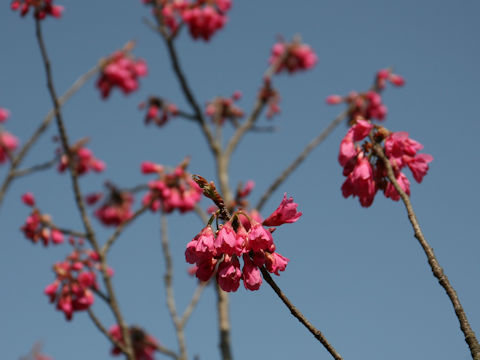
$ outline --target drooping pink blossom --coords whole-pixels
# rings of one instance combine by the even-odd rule
[[[238,259],[234,254],[233,256],[225,255],[224,260],[220,264],[217,273],[217,280],[220,287],[225,291],[229,292],[236,291],[240,285],[240,281],[242,277],[242,273],[240,269],[240,264]]]
[[[9,118],[10,114],[9,110],[0,107],[0,124],[3,123],[5,123],[8,118]]]
[[[274,45],[271,52],[271,56],[268,63],[277,65],[276,69],[276,73],[280,73],[281,71],[286,70],[290,73],[293,73],[300,70],[306,70],[311,68],[318,62],[318,58],[309,45],[303,44],[298,41],[294,41],[291,43],[279,42]]]
[[[222,28],[226,23],[228,19],[226,13],[231,9],[231,0],[217,0],[205,2],[205,1],[198,0],[191,3],[189,7],[180,10],[183,21],[187,24],[191,35],[195,39],[202,39],[206,41],[209,41],[213,34]]]
[[[138,89],[138,78],[143,77],[147,75],[147,67],[146,62],[142,59],[134,59],[123,51],[118,51],[114,53],[106,60],[96,84],[100,91],[103,99],[108,98],[113,87],[117,87],[121,89],[124,94],[128,94]]]
[[[244,116],[244,112],[240,108],[235,105],[235,101],[240,99],[239,95],[235,96],[235,92],[231,97],[227,98],[223,97],[217,97],[211,101],[207,103],[205,110],[206,115],[208,115],[212,120],[212,122],[222,125],[224,124],[226,120],[234,121]]]
[[[109,189],[110,193],[108,198],[106,200],[95,212],[95,216],[106,226],[117,226],[130,219],[133,215],[132,206],[134,199],[131,193],[127,191],[121,191],[109,183]]]
[[[410,195],[410,183],[408,179],[403,172],[399,172],[396,176],[396,180],[402,190],[408,195]],[[397,201],[400,199],[400,195],[395,188],[391,182],[388,182],[388,183],[384,191],[384,193],[387,198],[391,198],[392,200]]]
[[[56,229],[52,223],[50,216],[46,214],[41,214],[37,208],[34,208],[30,214],[27,218],[24,225],[21,227],[21,231],[24,233],[25,237],[35,243],[41,240],[44,246],[48,246],[51,241],[54,245],[63,243],[64,239],[63,234],[57,229]],[[31,206],[27,203],[22,199],[26,205]]]
[[[259,268],[255,265],[247,254],[243,254],[244,265],[242,271],[242,277],[245,288],[249,290],[254,291],[259,289],[263,281]]]
[[[29,192],[27,192],[22,195],[21,199],[23,203],[29,206],[35,206],[35,199],[33,193]]]
[[[294,203],[292,197],[287,199],[287,195],[288,194],[284,193],[284,197],[282,201],[278,207],[263,223],[264,226],[278,226],[287,223],[292,223],[297,221],[303,213],[297,211],[298,204]]]
[[[407,164],[411,171],[414,178],[418,183],[422,182],[423,178],[427,173],[429,169],[428,163],[433,162],[433,157],[428,154],[417,154],[416,156],[408,160],[407,159]]]
[[[80,176],[85,174],[91,171],[98,172],[103,172],[106,166],[104,162],[94,157],[94,155],[92,151],[84,146],[84,144],[87,140],[82,139],[74,145],[73,145],[71,150],[72,152],[74,165],[78,176]],[[63,173],[69,166],[69,160],[67,154],[61,152],[60,148],[57,152],[61,153],[60,160],[57,168],[59,172]]]
[[[18,146],[19,142],[17,138],[11,134],[7,132],[2,130],[1,132],[0,130],[0,164],[6,162],[9,157],[9,154],[13,153],[15,151]]]
[[[371,205],[374,199],[377,190],[373,175],[373,170],[369,161],[360,153],[357,159],[355,166],[351,172],[349,173],[347,178],[342,186],[342,192],[344,197],[346,198],[350,196],[358,197],[362,206],[367,207]]]
[[[285,270],[287,265],[289,261],[289,259],[276,252],[270,253],[266,252],[265,255],[265,264],[267,271],[277,274],[275,275],[280,275],[279,272]]]

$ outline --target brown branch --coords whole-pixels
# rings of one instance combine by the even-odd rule
[[[102,334],[103,334],[111,341],[114,346],[118,347],[121,351],[125,353],[126,351],[125,346],[114,338],[109,333],[97,317],[93,312],[91,308],[88,308],[87,311],[91,320]]]
[[[166,272],[164,277],[166,292],[167,306],[175,328],[178,343],[180,351],[179,359],[183,360],[187,360],[187,353],[184,330],[182,321],[178,316],[175,303],[175,299],[172,281],[173,275],[173,266],[171,254],[169,246],[167,223],[165,214],[162,211],[161,216],[161,240],[166,269]]]
[[[56,156],[55,158],[49,161],[40,164],[34,165],[28,168],[22,169],[17,170],[13,172],[13,176],[16,177],[20,177],[24,176],[37,172],[50,169],[53,165],[55,165],[58,160]]]
[[[229,298],[227,293],[221,289],[217,282],[215,287],[217,294],[217,307],[218,317],[220,336],[220,341],[219,345],[221,352],[223,360],[232,360],[233,358],[231,349],[230,332],[229,305]]]
[[[123,222],[116,228],[114,232],[107,241],[101,249],[100,251],[103,256],[106,256],[110,248],[125,229],[129,224],[130,224],[142,214],[148,210],[151,204],[149,203],[145,205],[144,205],[140,208],[127,220]]]
[[[278,296],[287,307],[290,311],[292,315],[298,319],[312,334],[316,339],[322,343],[322,344],[332,356],[335,360],[341,360],[343,359],[339,353],[335,349],[328,341],[322,333],[311,324],[299,310],[295,307],[281,290],[263,266],[260,269],[265,280],[272,288]]]
[[[386,168],[388,178],[400,196],[404,204],[407,211],[408,217],[414,231],[414,236],[419,242],[427,257],[433,275],[437,278],[439,283],[444,289],[451,302],[468,346],[473,360],[480,360],[480,345],[473,330],[470,325],[466,314],[462,306],[455,290],[449,281],[438,261],[431,246],[430,246],[422,232],[418,220],[411,204],[409,196],[405,193],[396,180],[394,172],[390,162],[380,145],[376,144],[374,147],[375,154],[382,160]]]
[[[265,204],[268,199],[272,194],[288,177],[306,158],[318,145],[322,143],[335,128],[345,119],[348,114],[348,110],[341,112],[319,135],[318,135],[312,140],[307,145],[304,149],[290,165],[286,167],[282,173],[278,176],[265,192],[262,196],[256,207],[256,209],[260,211]]]
[[[185,325],[199,301],[204,289],[208,283],[208,281],[206,282],[200,282],[197,287],[194,293],[190,302],[185,309],[181,318],[180,321],[181,326],[184,327]]]
[[[86,238],[97,253],[99,252],[99,246],[97,241],[87,213],[78,180],[78,176],[73,159],[74,159],[67,135],[63,120],[58,97],[54,88],[50,62],[42,34],[40,19],[35,19],[36,31],[36,35],[44,65],[47,81],[47,85],[54,108],[56,122],[62,145],[63,151],[67,155],[70,175],[76,204],[86,231]],[[110,307],[122,331],[122,335],[125,342],[124,352],[129,360],[134,360],[134,354],[128,328],[122,317],[109,275],[107,269],[106,258],[100,253],[100,258],[102,275],[108,294],[110,301]]]
[[[145,342],[145,344],[149,346],[154,348],[159,352],[174,359],[180,359],[177,354],[173,351],[164,347],[164,346],[155,343],[149,342]]]

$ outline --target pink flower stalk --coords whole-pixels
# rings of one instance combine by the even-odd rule
[[[279,271],[284,271],[288,262],[286,258],[275,252],[276,247],[273,241],[272,233],[274,229],[267,229],[242,209],[233,214],[231,219],[221,226],[215,234],[210,225],[206,227],[188,243],[185,252],[186,262],[196,265],[193,269],[197,278],[203,281],[207,281],[216,273],[217,282],[222,289],[229,292],[237,290],[242,279],[247,290],[258,290],[262,283],[262,279],[260,275],[260,267],[265,266],[267,271],[279,275]],[[295,222],[302,214],[296,211],[297,204],[293,203],[293,199],[287,199],[286,194],[281,204],[271,217],[271,222],[278,224]],[[239,257],[243,258],[244,264],[242,272]]]
[[[5,123],[8,118],[9,118],[10,114],[9,110],[5,109],[0,107],[0,124],[3,123]]]
[[[288,194],[284,193],[284,197],[282,201],[278,207],[263,223],[264,226],[279,226],[286,223],[292,223],[297,221],[303,213],[297,211],[298,204],[294,203],[291,196],[288,200],[286,195]]]
[[[105,226],[117,226],[128,220],[133,216],[133,212],[131,208],[134,200],[132,194],[127,191],[121,191],[111,184],[107,184],[110,191],[109,198],[95,211],[95,215]]]
[[[143,77],[147,75],[147,67],[146,62],[142,59],[136,60],[122,51],[118,51],[114,53],[106,60],[96,84],[100,91],[103,99],[106,99],[110,94],[112,88],[117,87],[121,89],[124,94],[128,94],[138,89],[138,78]]]
[[[18,146],[19,142],[17,138],[9,133],[5,131],[0,131],[0,164],[6,162],[9,157],[9,154],[15,151]]]
[[[347,199],[349,196],[358,197],[362,206],[367,207],[371,205],[378,190],[383,190],[385,196],[395,201],[399,200],[400,196],[394,187],[389,181],[382,160],[378,159],[372,149],[374,145],[368,141],[364,142],[361,147],[355,143],[363,140],[369,135],[378,143],[383,142],[384,152],[393,168],[396,179],[402,189],[409,195],[410,191],[410,182],[401,170],[407,165],[410,169],[415,180],[420,183],[428,171],[430,162],[434,159],[430,154],[416,154],[424,146],[414,140],[410,139],[407,132],[398,132],[392,133],[382,127],[374,127],[368,121],[358,118],[356,122],[348,131],[340,145],[339,160],[340,165],[344,167],[343,175],[347,177],[341,188],[343,196]]]
[[[148,334],[140,328],[132,325],[129,329],[129,333],[133,349],[134,349],[134,355],[136,360],[154,360],[154,356],[158,343],[156,339],[152,336]],[[113,325],[109,330],[109,334],[116,340],[123,345],[125,343],[123,337],[121,329],[119,325]],[[111,349],[111,354],[115,356],[122,354],[121,349],[115,346]]]
[[[283,42],[279,42],[274,45],[271,52],[271,56],[269,60],[269,64],[276,65],[276,74],[286,69],[290,74],[300,70],[306,70],[311,68],[318,62],[318,58],[309,45],[302,44],[298,41],[294,41],[289,44]]]
[[[241,98],[235,93],[229,98],[217,97],[206,105],[205,114],[212,118],[212,122],[222,125],[228,120],[235,121],[235,120],[243,117],[244,113],[239,107],[235,106],[234,102]]]
[[[48,15],[58,18],[60,18],[64,9],[63,6],[53,5],[53,0],[13,0],[11,3],[11,10],[20,10],[20,15],[23,17],[29,12],[30,8],[33,8],[35,18],[42,20]]]
[[[93,152],[89,149],[84,147],[84,140],[80,140],[78,143],[72,146],[72,150],[74,158],[74,162],[76,169],[77,175],[83,175],[91,171],[98,172],[103,172],[106,166],[104,162],[94,157]],[[63,172],[69,167],[68,162],[68,157],[66,154],[62,154],[57,168],[59,172]]]
[[[149,184],[150,191],[144,197],[142,201],[144,205],[150,204],[150,210],[155,211],[160,209],[167,213],[173,212],[176,208],[182,213],[193,210],[196,204],[200,201],[202,192],[200,188],[192,179],[190,174],[185,171],[189,161],[187,158],[170,173],[165,173],[162,166],[152,163],[142,163],[142,173],[150,173],[157,172],[159,176],[158,179],[151,181]]]
[[[56,303],[57,309],[63,312],[67,320],[71,320],[74,312],[87,310],[94,302],[93,290],[98,290],[98,285],[95,270],[100,270],[100,263],[92,257],[89,251],[82,250],[77,248],[63,261],[56,263],[53,267],[56,277],[54,282],[46,286],[44,293],[48,296],[51,303]]]

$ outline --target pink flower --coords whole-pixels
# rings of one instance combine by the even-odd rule
[[[294,203],[291,196],[288,200],[286,195],[288,194],[284,193],[284,197],[282,201],[278,207],[263,223],[264,226],[278,226],[287,223],[292,223],[297,221],[303,213],[297,211],[298,204]]]
[[[355,125],[353,125],[351,129],[353,133],[353,140],[354,142],[362,140],[369,135],[370,131],[373,129],[373,125],[369,122],[360,118],[361,119],[358,119]]]
[[[35,199],[33,193],[29,192],[23,194],[21,198],[22,202],[27,205],[33,207],[35,204]]]
[[[396,180],[398,183],[401,189],[408,195],[410,195],[410,183],[407,177],[401,172],[400,171],[396,177]],[[400,195],[394,187],[392,183],[388,181],[388,183],[385,190],[384,189],[384,193],[387,198],[391,198],[392,200],[397,201],[400,199]]]
[[[355,144],[353,140],[353,131],[354,130],[350,129],[349,130],[341,142],[340,147],[339,155],[338,156],[338,160],[341,166],[346,166],[346,165],[352,158],[356,157],[357,153],[357,148],[356,150]]]
[[[104,162],[94,157],[93,152],[89,149],[84,147],[85,140],[82,139],[74,145],[72,147],[74,165],[79,176],[83,175],[91,171],[98,172],[103,172],[106,166]],[[64,172],[69,166],[69,160],[67,154],[62,154],[57,168],[59,172]]]
[[[341,103],[344,101],[342,96],[338,95],[331,95],[326,98],[326,103],[329,105],[336,105]]]
[[[4,123],[9,118],[10,114],[10,113],[7,109],[1,108],[0,109],[0,123]]]
[[[406,165],[404,161],[405,155],[409,157],[415,156],[417,152],[423,148],[423,145],[422,145],[416,141],[409,138],[409,134],[406,132],[394,132],[389,135],[385,140],[385,153],[386,155],[392,163],[392,165],[398,169],[402,168]]]
[[[153,122],[160,127],[167,123],[170,118],[176,116],[179,111],[176,105],[172,103],[168,103],[161,98],[157,97],[150,97],[148,100],[147,111],[145,117],[145,125]],[[142,109],[145,107],[145,103],[141,103],[138,108]]]
[[[62,232],[56,229],[52,229],[51,232],[51,237],[52,243],[56,244],[60,244],[64,242],[64,238]]]
[[[271,52],[271,56],[269,60],[269,64],[277,64],[276,73],[280,73],[285,68],[290,74],[299,70],[306,70],[311,68],[318,62],[318,58],[309,45],[299,43],[298,41],[294,41],[290,44],[279,42],[274,45]]]
[[[222,28],[227,21],[226,13],[231,9],[231,0],[217,0],[209,2],[198,2],[185,9],[181,10],[181,14],[184,22],[188,25],[191,36],[195,39],[201,39],[208,41],[214,33]]]
[[[240,285],[240,281],[242,277],[242,273],[240,269],[240,264],[238,258],[235,256],[230,256],[226,255],[224,260],[220,263],[217,274],[217,280],[220,287],[225,291],[229,292],[236,291]]]
[[[259,289],[263,280],[259,268],[255,265],[247,254],[244,254],[243,257],[244,263],[242,276],[244,285],[246,289],[253,291]]]
[[[276,273],[274,274],[279,275],[279,271],[284,271],[289,261],[290,260],[286,258],[278,253],[275,252],[271,253],[266,252],[265,255],[265,264],[267,271],[271,273]]]
[[[110,184],[108,184],[110,192],[108,199],[95,211],[95,215],[105,226],[118,226],[129,219],[133,216],[133,212],[131,208],[134,200],[133,196],[127,191],[122,191]]]
[[[254,251],[266,250],[268,251],[273,248],[273,252],[275,246],[273,242],[273,238],[270,232],[263,227],[260,223],[254,222],[248,233],[248,248]]]
[[[373,201],[377,190],[373,175],[373,171],[370,163],[367,159],[363,157],[363,153],[360,153],[357,159],[357,162],[352,172],[349,173],[347,178],[342,187],[342,192],[344,197],[347,198],[352,195],[353,197],[358,196],[362,206],[369,207]]]
[[[431,155],[425,154],[419,154],[407,162],[408,167],[409,167],[412,172],[413,176],[418,183],[422,182],[423,178],[427,173],[429,169],[429,167],[428,163],[432,161],[433,161],[433,157]]]
[[[5,131],[1,131],[0,134],[0,164],[4,163],[8,158],[8,154],[13,152],[17,148],[19,143],[17,138],[9,133]]]
[[[226,222],[223,226],[218,233],[217,237],[214,241],[214,245],[218,253],[224,253],[229,255],[233,255],[236,251],[237,245],[237,235],[233,229],[231,222]],[[239,255],[241,254],[236,254]]]
[[[154,356],[158,343],[156,339],[147,333],[142,329],[138,327],[131,326],[128,330],[134,352],[135,360],[154,360]],[[109,330],[109,334],[116,340],[120,343],[124,345],[124,340],[121,329],[119,325],[113,325]],[[122,353],[119,347],[114,346],[111,350],[111,354],[116,356]]]
[[[244,116],[244,112],[238,107],[233,103],[241,98],[234,93],[230,98],[218,97],[207,103],[206,107],[205,112],[211,118],[213,122],[217,122],[222,125],[223,125],[226,120],[234,121]]]

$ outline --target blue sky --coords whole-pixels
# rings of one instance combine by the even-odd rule
[[[218,95],[228,96],[238,89],[245,95],[238,104],[247,112],[252,107],[271,48],[278,34],[290,39],[297,33],[316,51],[320,61],[313,70],[292,76],[282,75],[274,80],[282,98],[282,114],[271,123],[262,118],[259,124],[275,124],[275,134],[251,133],[242,142],[231,164],[231,186],[251,178],[257,183],[251,199],[254,204],[271,182],[316,134],[342,109],[323,104],[327,95],[369,88],[375,71],[390,66],[407,79],[405,88],[388,88],[383,98],[390,111],[385,124],[391,131],[407,131],[435,158],[422,184],[412,184],[412,202],[426,236],[459,295],[475,331],[480,331],[479,217],[478,116],[480,45],[475,39],[480,30],[478,1],[340,1],[234,1],[228,25],[208,43],[192,41],[185,31],[180,35],[177,46],[185,70],[201,104]],[[340,190],[343,179],[337,160],[338,146],[347,128],[342,124],[276,192],[264,208],[264,217],[274,210],[285,192],[294,197],[304,215],[297,223],[280,227],[274,235],[279,252],[292,260],[277,282],[295,304],[321,330],[346,359],[469,359],[469,353],[450,303],[430,271],[401,205],[379,195],[370,209],[361,208],[356,199],[343,199]],[[137,40],[135,54],[147,61],[150,70],[137,92],[127,97],[115,91],[107,101],[102,101],[92,79],[63,109],[66,125],[72,141],[89,135],[91,150],[108,164],[106,173],[81,178],[81,185],[86,193],[100,189],[107,178],[124,187],[146,181],[138,169],[144,159],[173,166],[191,154],[191,171],[213,180],[214,163],[197,126],[179,118],[162,128],[146,127],[137,105],[151,94],[160,95],[187,109],[161,39],[141,22],[150,12],[138,1],[60,1],[66,10],[61,20],[47,19],[43,27],[58,92],[62,93],[82,73],[130,39]],[[19,230],[29,211],[18,199],[26,190],[35,192],[39,206],[63,226],[81,229],[68,177],[52,170],[14,182],[0,211],[0,237],[3,243],[0,261],[2,353],[5,359],[17,359],[37,341],[43,341],[45,352],[57,359],[109,358],[109,344],[91,323],[86,314],[78,313],[69,324],[47,300],[42,288],[53,280],[51,265],[68,254],[68,245],[45,249],[26,240]],[[167,346],[176,350],[176,341],[165,304],[158,214],[147,214],[125,232],[112,251],[109,262],[116,271],[114,283],[127,322],[140,325]],[[22,19],[5,4],[0,13],[0,40],[3,45],[0,72],[0,105],[13,113],[5,128],[25,141],[51,107],[31,17]],[[328,360],[329,355],[291,315],[266,284],[257,293],[241,289],[231,296],[233,353],[237,359],[288,358],[299,356]],[[186,329],[189,355],[199,354],[201,359],[219,359],[214,291],[208,288]],[[196,282],[187,276],[183,253],[186,244],[202,227],[195,215],[173,215],[168,219],[175,265],[175,290],[180,310],[188,303]],[[26,159],[27,166],[51,159],[57,145],[50,140],[56,133],[53,126]],[[98,300],[93,307],[108,327],[114,320]],[[112,231],[95,223],[100,238],[105,240]],[[0,182],[6,167],[0,165]]]

